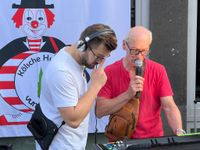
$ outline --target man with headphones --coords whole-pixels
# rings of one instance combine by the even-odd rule
[[[49,64],[45,70],[44,74],[42,78],[42,87],[40,99],[40,104],[42,111],[46,117],[53,121],[58,127],[62,124],[64,119],[65,124],[60,127],[51,144],[48,150],[84,150],[86,145],[88,130],[89,112],[98,93],[102,87],[106,82],[107,78],[103,66],[105,60],[110,54],[112,50],[116,49],[117,45],[117,39],[115,33],[109,26],[102,24],[93,24],[85,29],[82,33],[78,42],[69,46],[65,47],[58,52]],[[91,84],[87,88],[87,83],[84,71],[84,67],[89,68],[94,70],[91,73]]]

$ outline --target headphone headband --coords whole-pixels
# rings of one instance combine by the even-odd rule
[[[87,46],[87,43],[93,39],[101,35],[106,34],[115,34],[113,30],[111,29],[103,29],[105,30],[101,30],[93,33],[85,37],[84,40],[79,40],[77,46],[77,48],[81,51],[85,50]]]
[[[90,41],[96,37],[101,36],[99,35],[105,34],[114,33],[112,29],[107,29],[99,31],[98,31],[94,33],[93,33],[90,35],[85,37],[84,40],[85,42],[89,42]]]

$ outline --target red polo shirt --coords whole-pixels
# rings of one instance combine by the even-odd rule
[[[140,101],[140,105],[138,121],[135,131],[133,133],[132,138],[143,138],[156,137],[163,136],[162,120],[161,119],[160,112],[161,106],[160,97],[168,96],[172,96],[173,94],[169,80],[164,66],[148,59],[145,59],[144,82],[143,90],[141,93]],[[122,63],[122,59],[110,65],[105,68],[105,71],[107,75],[107,81],[106,83],[99,93],[98,96],[107,98],[111,99],[126,91],[128,88],[130,80],[129,72],[125,70],[125,69]]]

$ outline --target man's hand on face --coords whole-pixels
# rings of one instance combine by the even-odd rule
[[[96,66],[93,70],[91,74],[91,84],[95,84],[95,85],[100,87],[100,88],[106,83],[107,79],[107,77],[104,71],[104,69],[103,65],[105,61],[100,62],[102,63],[98,63],[100,64]]]

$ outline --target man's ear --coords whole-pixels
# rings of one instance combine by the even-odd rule
[[[123,50],[126,50],[126,43],[124,39],[122,45]]]

